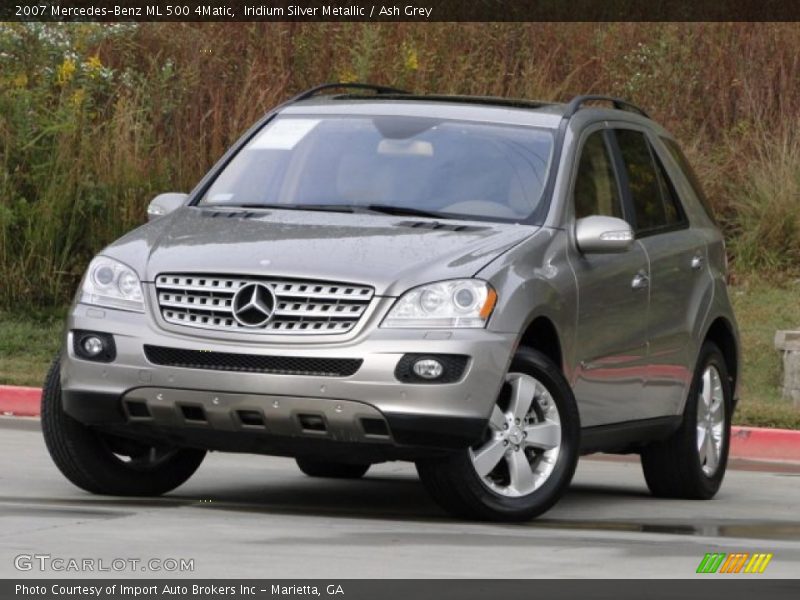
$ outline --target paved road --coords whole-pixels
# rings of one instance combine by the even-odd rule
[[[196,577],[491,577],[691,577],[705,552],[771,552],[775,555],[764,576],[800,577],[800,472],[730,471],[720,495],[711,502],[667,501],[649,497],[637,462],[582,460],[569,494],[543,518],[526,525],[498,525],[457,522],[446,517],[427,497],[412,468],[399,462],[375,466],[363,481],[349,482],[314,480],[301,474],[290,459],[213,454],[189,483],[168,496],[150,500],[114,499],[90,496],[72,487],[51,465],[35,423],[0,418],[0,577],[15,577],[14,557],[20,554],[46,554],[63,558],[101,558],[108,564],[113,558],[194,558]]]

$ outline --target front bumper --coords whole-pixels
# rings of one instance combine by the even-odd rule
[[[168,438],[177,443],[212,449],[254,451],[276,454],[297,454],[327,446],[378,447],[390,457],[392,448],[417,447],[449,449],[469,446],[480,438],[503,381],[514,346],[516,336],[483,330],[380,329],[370,322],[350,340],[308,342],[296,336],[283,336],[284,341],[229,340],[224,333],[167,330],[158,326],[152,316],[76,304],[68,320],[68,332],[60,370],[65,412],[84,423],[136,436]],[[308,358],[352,358],[364,361],[352,376],[341,377],[237,372],[155,365],[146,360],[144,344],[191,350]],[[463,354],[470,358],[463,376],[455,383],[402,383],[395,377],[395,368],[404,354]],[[116,359],[109,363],[93,362],[76,357],[71,337],[73,329],[111,333],[116,344]],[[307,428],[306,417],[316,417],[324,423],[324,430]]]

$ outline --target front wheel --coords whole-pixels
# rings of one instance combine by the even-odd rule
[[[715,344],[707,342],[702,346],[694,377],[685,406],[682,425],[669,439],[649,445],[642,450],[641,459],[644,474],[648,487],[655,496],[674,498],[699,499],[711,499],[720,488],[726,470],[730,438],[733,397],[732,389],[724,356]]]
[[[206,451],[149,445],[141,442],[102,433],[79,422],[65,413],[62,407],[59,369],[60,360],[56,358],[46,378],[42,396],[41,425],[47,448],[54,462],[65,477],[78,487],[95,494],[126,496],[156,496],[168,492],[184,483],[197,470],[205,455]]]
[[[579,454],[580,423],[577,408],[572,391],[557,366],[544,355],[531,349],[520,348],[515,355],[491,414],[483,438],[475,446],[442,458],[419,461],[416,466],[421,480],[435,500],[450,513],[463,518],[499,521],[525,521],[544,513],[564,494],[574,474]]]

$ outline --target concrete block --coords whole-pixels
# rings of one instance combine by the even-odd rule
[[[783,379],[783,383],[782,390],[783,398],[793,403],[794,407],[800,409],[800,331],[776,331],[774,343],[776,348],[782,353]]]

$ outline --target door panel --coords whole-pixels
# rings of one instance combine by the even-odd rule
[[[634,243],[627,252],[616,254],[582,254],[573,243],[569,257],[578,287],[578,308],[572,385],[578,402],[582,426],[587,427],[639,418],[638,405],[643,392],[647,366],[647,316],[649,291],[646,285],[649,272],[646,254],[640,244]],[[587,135],[581,149],[573,190],[573,211],[575,219],[596,215],[624,217],[618,162],[614,160],[613,139],[608,130],[601,129]],[[635,289],[634,280],[638,274],[640,283]]]
[[[704,315],[711,301],[710,275],[707,269],[705,247],[700,235],[690,228],[648,237],[640,240],[647,252],[651,267],[651,296],[648,323],[650,363],[644,397],[644,401],[657,407],[662,415],[677,414],[682,410],[683,402],[692,378],[693,333],[698,315]]]
[[[704,314],[711,299],[705,244],[696,229],[692,229],[671,180],[646,134],[632,129],[615,129],[615,138],[625,173],[623,193],[633,214],[633,223],[639,242],[646,252],[650,268],[650,301],[647,330],[649,352],[646,382],[639,412],[652,417],[679,414],[692,377],[693,335],[696,319]]]
[[[578,287],[578,310],[576,338],[576,364],[573,387],[580,410],[582,427],[586,427],[649,417],[648,412],[642,410],[641,403],[647,372],[647,337],[648,287],[634,289],[633,282],[637,274],[648,275],[647,257],[641,245],[636,242],[627,253],[621,254],[597,255],[576,255],[572,261]]]

